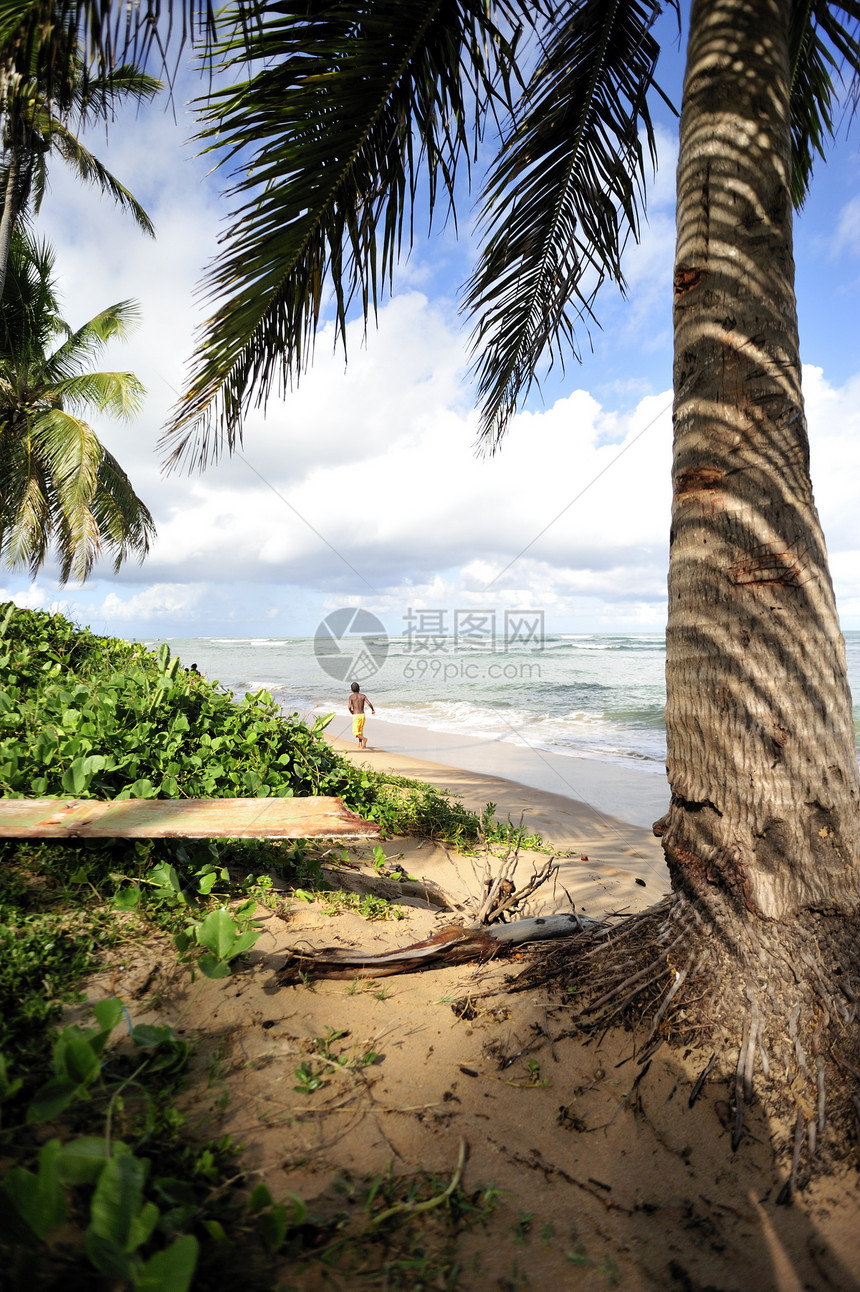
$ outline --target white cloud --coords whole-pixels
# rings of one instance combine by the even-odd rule
[[[310,632],[325,610],[360,601],[394,623],[409,605],[543,606],[562,628],[660,628],[664,618],[670,491],[670,422],[667,363],[649,367],[644,352],[667,343],[673,237],[673,136],[660,135],[661,168],[649,197],[649,221],[625,265],[633,296],[629,307],[613,304],[598,376],[589,366],[573,374],[591,385],[514,418],[503,452],[486,461],[474,457],[476,425],[466,374],[466,342],[453,299],[464,258],[450,228],[406,265],[399,294],[380,309],[378,330],[350,327],[348,368],[324,326],[317,342],[314,367],[287,397],[248,417],[243,456],[220,462],[201,477],[161,476],[154,445],[179,385],[202,310],[193,295],[202,267],[215,252],[219,212],[216,185],[202,160],[176,161],[184,126],[157,112],[112,130],[110,149],[95,149],[150,208],[160,235],[152,244],[119,212],[55,168],[39,229],[56,245],[68,317],[74,324],[117,298],[136,297],[143,303],[144,326],[128,346],[112,348],[108,366],[133,368],[150,388],[146,409],[133,426],[97,425],[157,518],[159,536],[149,561],[112,575],[100,569],[91,584],[66,595],[49,581],[10,575],[7,596],[45,607],[68,595],[67,607],[101,631],[175,633]],[[819,369],[805,370],[814,481],[843,610],[860,626],[856,501],[860,487],[860,375],[836,389]],[[846,238],[855,228],[852,203],[842,212]]]
[[[71,610],[71,602],[58,598],[53,587],[46,587],[34,581],[26,587],[16,589],[0,587],[0,603],[11,602],[21,609],[42,610],[52,613],[68,614]]]
[[[834,255],[840,255],[846,253],[853,255],[860,255],[860,194],[844,205],[840,211],[836,229],[832,242],[832,251]]]
[[[168,584],[155,584],[132,596],[124,599],[113,592],[108,594],[99,608],[99,613],[107,619],[120,621],[157,620],[168,616],[185,618],[194,617],[198,606],[206,595],[206,588],[202,585]]]

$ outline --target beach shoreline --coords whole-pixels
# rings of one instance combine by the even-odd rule
[[[647,830],[668,810],[670,794],[664,775],[649,769],[640,769],[594,758],[555,753],[496,737],[472,736],[386,721],[384,717],[367,715],[368,749],[360,752],[351,733],[351,721],[347,715],[335,714],[325,733],[335,746],[347,754],[365,754],[369,766],[392,770],[404,759],[411,765],[429,764],[433,778],[438,768],[514,783],[529,791],[539,791],[587,808],[600,815]],[[397,773],[428,780],[420,771]]]
[[[575,908],[599,917],[611,911],[634,913],[670,893],[669,878],[661,846],[649,824],[637,823],[574,795],[528,784],[498,772],[518,769],[523,751],[507,742],[483,742],[368,719],[369,748],[360,751],[351,737],[349,718],[335,717],[325,733],[333,747],[357,765],[422,782],[451,795],[469,809],[479,813],[491,802],[497,819],[519,825],[529,834],[540,834],[545,846],[559,854],[558,886],[541,897],[539,913]],[[595,761],[597,799],[622,806],[625,786],[636,789],[637,773]],[[451,878],[441,873],[430,876],[445,886]],[[646,798],[640,786],[639,816]],[[408,868],[421,863],[410,855]],[[577,764],[590,760],[562,759]],[[601,790],[600,774],[607,778]],[[646,780],[658,779],[641,773]],[[569,782],[560,786],[570,791]]]

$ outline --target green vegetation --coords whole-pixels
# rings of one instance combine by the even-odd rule
[[[330,890],[320,868],[329,850],[309,841],[108,840],[0,841],[0,1149],[5,1163],[0,1195],[0,1259],[11,1287],[85,1287],[103,1278],[122,1288],[220,1287],[230,1269],[248,1289],[271,1287],[273,1261],[336,1263],[360,1270],[377,1250],[384,1230],[390,1287],[407,1287],[420,1270],[455,1271],[456,1234],[485,1215],[490,1201],[467,1195],[428,1176],[351,1181],[331,1216],[312,1219],[300,1198],[277,1203],[262,1184],[249,1193],[229,1140],[206,1144],[190,1136],[176,1098],[183,1084],[189,1045],[168,1026],[134,1025],[120,999],[97,1000],[87,1015],[55,1030],[63,1007],[78,1001],[83,978],[157,937],[169,943],[191,974],[220,979],[235,971],[258,937],[257,903],[275,904],[274,876],[297,897],[323,901],[331,913],[351,904],[368,918],[398,918],[398,904]],[[164,647],[159,653],[76,629],[63,618],[0,605],[0,792],[3,796],[154,797],[336,794],[387,832],[416,831],[466,846],[520,837],[512,827],[495,823],[491,807],[476,815],[430,787],[363,771],[336,755],[321,735],[324,719],[311,730],[295,716],[283,718],[265,691],[237,702],[217,684],[182,670]],[[378,1060],[374,1049],[350,1049],[342,1032],[318,1038],[295,1074],[295,1089],[310,1095],[340,1073],[358,1073]],[[379,874],[404,878],[378,846],[368,859]],[[356,1229],[354,1203],[362,1198],[362,1222]]]
[[[479,842],[535,844],[540,841],[509,824],[495,822],[492,804],[480,816],[428,785],[359,768],[336,754],[322,736],[323,718],[311,730],[295,715],[283,717],[267,691],[246,695],[239,704],[217,683],[185,671],[163,646],[157,655],[121,640],[99,637],[57,616],[0,605],[0,793],[15,796],[70,795],[87,798],[148,798],[339,795],[353,811],[379,823],[387,833],[414,833],[469,847]]]

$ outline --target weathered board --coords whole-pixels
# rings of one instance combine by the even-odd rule
[[[0,838],[244,838],[377,837],[380,827],[350,811],[338,797],[317,797],[295,798],[189,799],[185,800],[129,799],[119,801],[0,798]]]

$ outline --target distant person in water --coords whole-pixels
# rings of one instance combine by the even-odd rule
[[[353,734],[359,742],[359,747],[364,750],[367,746],[367,740],[364,734],[365,715],[364,710],[366,705],[370,706],[371,713],[375,715],[375,710],[368,697],[361,692],[358,682],[352,682],[351,687],[351,693],[348,699],[348,708],[353,717]]]

